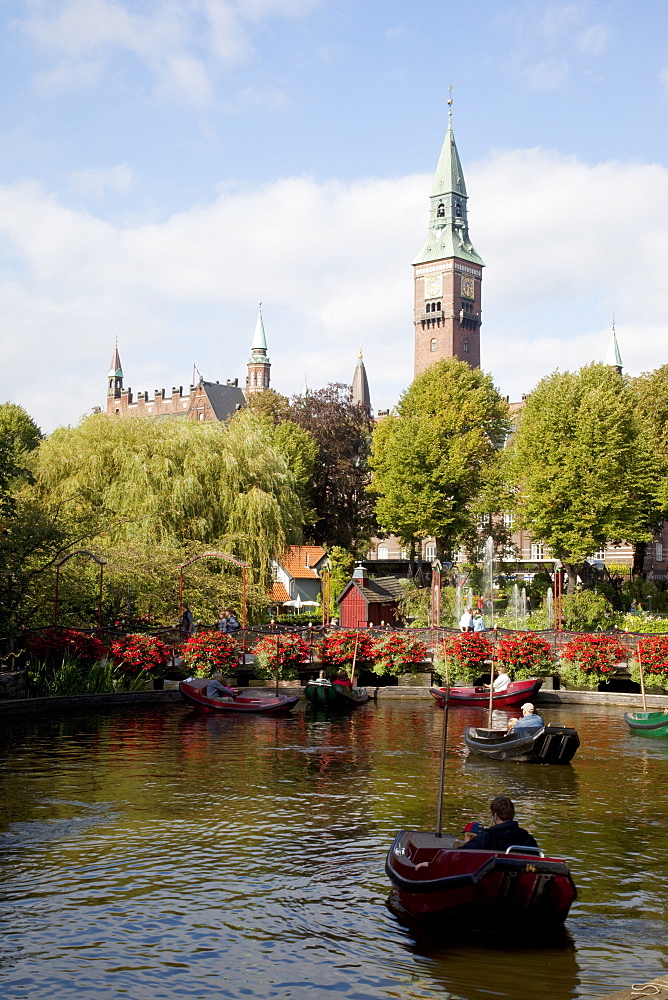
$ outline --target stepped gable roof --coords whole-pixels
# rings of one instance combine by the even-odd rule
[[[379,603],[383,604],[397,600],[404,595],[404,589],[400,578],[388,576],[377,579],[367,579],[366,584],[362,584],[358,579],[351,580],[337,599],[339,603],[351,586],[355,586],[362,594],[368,603]]]
[[[221,421],[225,421],[238,410],[246,405],[246,398],[241,388],[233,386],[203,380],[201,383],[217,419]]]
[[[283,569],[294,579],[311,579],[319,577],[316,567],[327,554],[323,547],[315,545],[305,545],[303,546],[292,546],[276,560]]]
[[[271,601],[274,602],[282,603],[290,599],[289,594],[284,585],[279,582],[273,582],[268,592],[268,596]]]

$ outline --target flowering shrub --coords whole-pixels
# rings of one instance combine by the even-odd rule
[[[198,676],[204,676],[220,671],[234,669],[238,666],[240,657],[240,647],[233,637],[228,633],[212,631],[197,633],[190,635],[185,644],[183,651],[183,657],[189,671]]]
[[[561,661],[560,674],[565,680],[575,684],[595,687],[615,672],[617,663],[627,658],[627,648],[614,636],[600,633],[578,635],[567,643],[561,651]]]
[[[328,634],[320,645],[319,652],[322,663],[333,667],[346,668],[352,664],[355,647],[357,641],[357,661],[367,661],[371,659],[372,639],[372,634],[366,630],[343,629]]]
[[[427,655],[427,649],[424,643],[410,633],[398,632],[380,633],[373,637],[370,654],[374,662],[374,671],[378,674],[397,675],[413,668],[424,661]]]
[[[91,664],[101,659],[106,654],[105,646],[97,637],[71,629],[51,627],[33,635],[29,641],[29,652],[36,659],[41,659],[53,661],[61,661],[66,656],[73,658],[78,658],[81,662]]]
[[[489,670],[489,663],[492,657],[492,645],[484,633],[464,632],[445,639],[442,644],[441,653],[435,663],[435,670],[445,680],[445,661],[447,657],[451,682],[462,684],[472,683],[482,673]]]
[[[257,659],[258,667],[265,672],[265,676],[271,676],[275,678],[277,669],[280,676],[287,677],[294,676],[297,667],[309,659],[310,649],[308,641],[297,633],[278,633],[274,635],[266,635],[254,646],[254,652]]]
[[[639,683],[640,676],[639,657],[642,664],[645,687],[668,687],[668,636],[652,636],[640,640],[637,644],[630,671],[632,679]]]
[[[150,635],[130,634],[112,641],[110,651],[114,662],[129,674],[137,675],[144,671],[154,670],[165,665],[170,657],[170,649],[159,639]]]
[[[538,676],[545,676],[553,671],[553,663],[550,644],[543,638],[530,632],[519,632],[512,635],[504,636],[499,642],[496,649],[498,663],[507,667],[512,679],[517,680],[528,679]]]

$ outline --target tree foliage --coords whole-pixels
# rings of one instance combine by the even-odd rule
[[[495,389],[490,376],[456,359],[448,359],[437,363],[421,374],[403,394],[395,411],[379,423],[374,431],[371,464],[373,471],[373,489],[378,495],[376,511],[382,529],[394,532],[407,544],[414,538],[436,536],[438,556],[451,556],[458,540],[475,534],[479,500],[494,469],[509,426],[507,405]]]
[[[577,574],[586,576],[586,559],[607,543],[645,541],[651,537],[650,522],[656,507],[661,478],[652,454],[646,424],[639,416],[629,384],[611,366],[592,364],[575,373],[556,372],[542,380],[527,401],[509,450],[510,467],[517,486],[517,518],[519,525],[528,529],[535,540],[543,542],[569,569],[569,590],[573,589]]]
[[[33,622],[45,617],[52,604],[53,574],[47,571],[64,551],[84,544],[107,561],[105,595],[107,613],[123,617],[127,608],[163,621],[176,615],[178,564],[206,549],[223,549],[251,563],[250,603],[260,611],[271,559],[292,543],[299,543],[306,513],[304,495],[312,444],[297,426],[280,434],[266,417],[246,411],[227,424],[177,420],[155,421],[138,417],[116,420],[100,414],[85,419],[77,428],[60,428],[41,444],[34,460],[34,484],[25,484],[16,497],[18,515],[12,537],[11,576],[3,577],[3,586],[13,587],[12,608]],[[239,605],[239,571],[211,559],[188,569],[185,583],[201,601],[189,599],[195,616],[212,621],[221,604]],[[61,606],[64,621],[93,617],[96,606],[96,574],[77,559],[63,568]]]
[[[315,512],[313,525],[309,532],[314,542],[329,546],[340,546],[356,554],[362,554],[375,528],[373,500],[368,491],[370,477],[368,464],[372,422],[364,407],[353,403],[351,388],[345,384],[331,383],[323,389],[293,398],[287,415],[289,420],[310,433],[317,443],[318,453],[313,475],[313,501]]]

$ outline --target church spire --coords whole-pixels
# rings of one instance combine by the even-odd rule
[[[370,394],[367,376],[363,358],[362,348],[360,348],[358,360],[354,374],[352,385],[352,403],[363,406],[369,416],[371,412],[371,405]]]
[[[248,371],[246,382],[246,396],[266,390],[270,387],[270,370],[271,364],[267,352],[267,345],[262,313],[262,303],[260,303],[251,349],[251,356],[247,365]]]
[[[413,263],[417,264],[447,258],[455,258],[484,266],[484,262],[477,253],[469,238],[467,215],[467,194],[462,167],[455,140],[452,124],[452,99],[448,99],[448,126],[433,181],[431,195],[431,205],[428,236],[424,247]]]
[[[611,337],[605,359],[604,364],[608,365],[617,369],[618,373],[622,375],[623,365],[616,335],[614,316],[613,316]]]
[[[123,374],[117,341],[112,358],[108,375],[108,398],[120,398],[123,387]]]

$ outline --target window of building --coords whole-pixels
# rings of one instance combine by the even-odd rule
[[[400,558],[404,560],[408,559],[410,558],[410,554],[408,548],[404,546],[404,547],[401,548],[401,553]]]
[[[427,561],[431,561],[435,560],[436,556],[436,543],[427,543],[425,547],[425,558]]]
[[[599,561],[604,561],[605,557],[605,549],[601,549],[593,553],[592,559]]]
[[[380,560],[387,560],[389,555],[388,547],[385,545],[379,545],[377,549],[377,558]]]
[[[439,312],[441,311],[441,302],[437,302],[436,305],[436,311]]]
[[[456,553],[454,557],[455,564],[456,563],[460,563],[464,562],[465,555],[462,549],[459,549]]]
[[[433,337],[430,342],[430,351],[434,353],[437,349],[437,340]]]
[[[503,515],[503,524],[506,529],[512,530],[514,525],[514,515],[506,511]]]
[[[463,352],[465,353],[469,353],[469,341],[468,339],[464,339],[463,344]]]
[[[540,560],[544,559],[544,547],[543,543],[531,543],[531,560]]]
[[[658,562],[663,562],[663,546],[662,542],[658,541],[655,544],[655,560]]]

